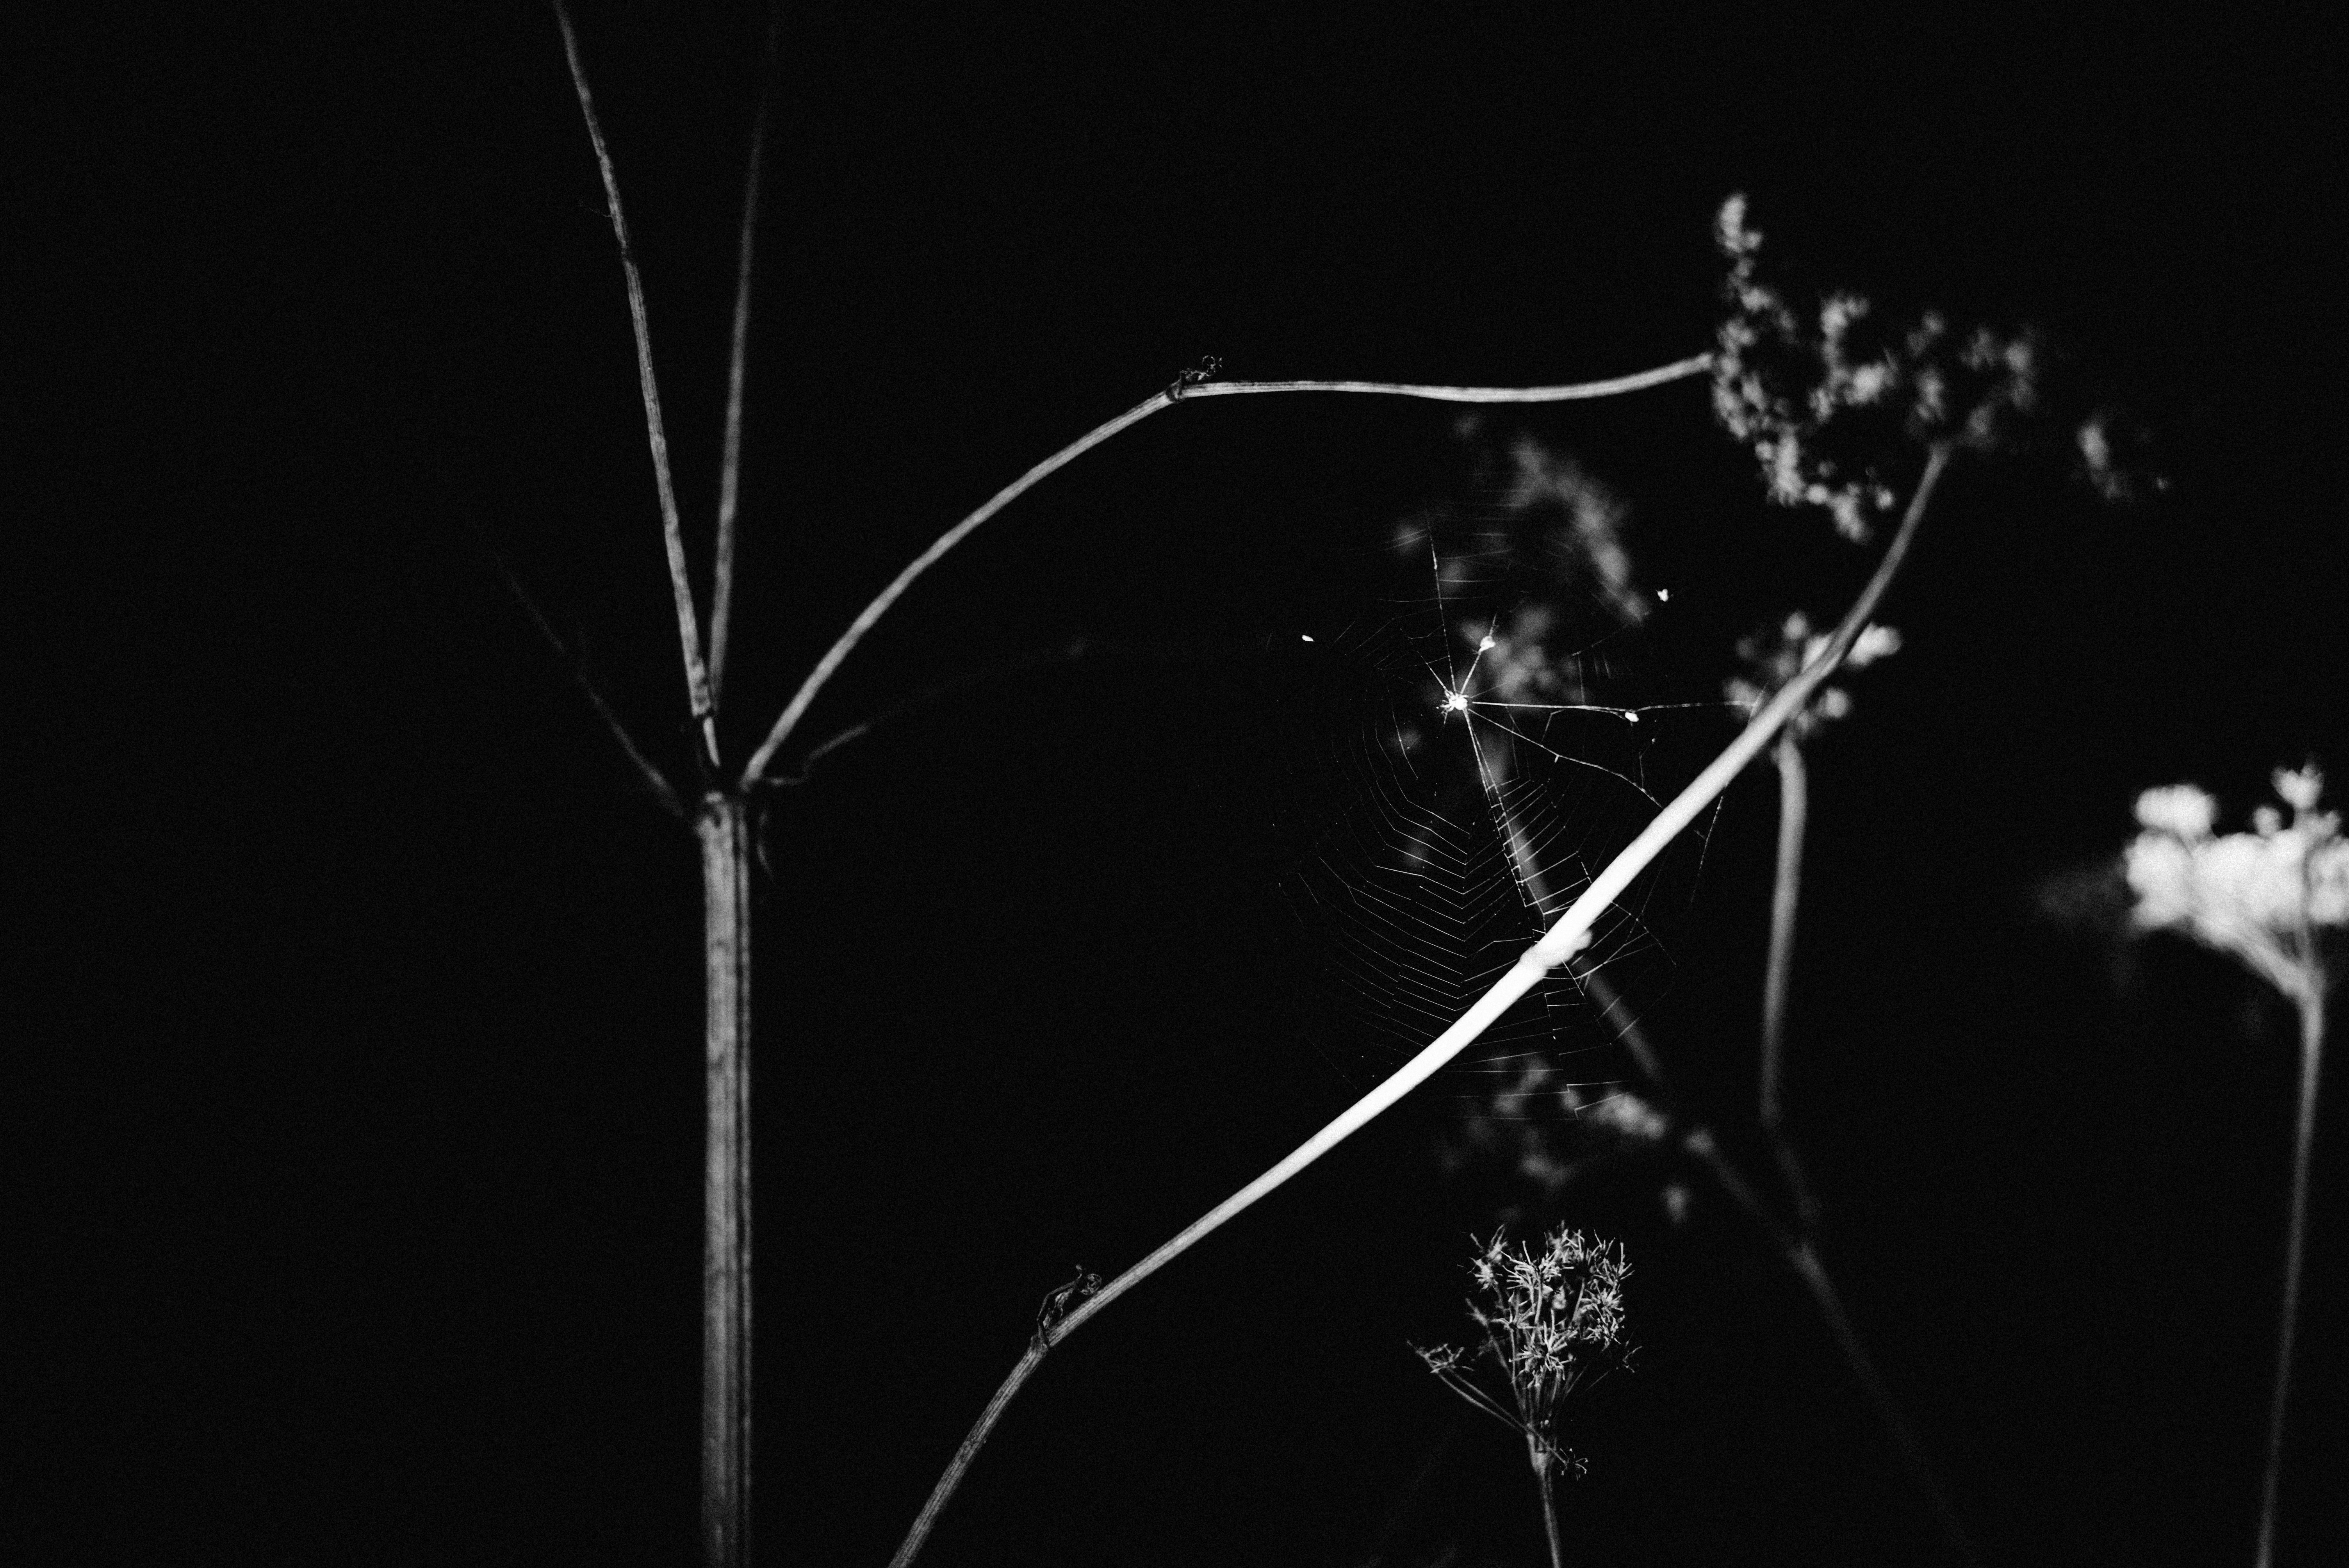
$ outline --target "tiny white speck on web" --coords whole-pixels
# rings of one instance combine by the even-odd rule
[[[1591,878],[1719,748],[1742,717],[1695,672],[1675,686],[1645,634],[1665,596],[1638,587],[1628,541],[1629,505],[1578,462],[1529,438],[1482,445],[1464,480],[1392,529],[1392,595],[1309,650],[1326,667],[1322,748],[1333,804],[1283,885],[1310,947],[1321,957],[1322,1050],[1350,1080],[1365,1088],[1401,1064],[1454,1020],[1563,913]],[[1592,944],[1445,1071],[1464,1114],[1526,1120],[1625,1120],[1634,1071],[1617,1038],[1622,1017],[1603,1021],[1585,993],[1588,968],[1616,995],[1639,999],[1670,980],[1667,932],[1692,897],[1713,820],[1710,814],[1594,928]]]

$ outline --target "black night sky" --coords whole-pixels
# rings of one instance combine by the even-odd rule
[[[1211,354],[1234,378],[1561,383],[1640,369],[1708,349],[1721,309],[1710,223],[1733,191],[1789,277],[2043,328],[2071,374],[2149,431],[2168,490],[2106,507],[2058,453],[1955,468],[1885,617],[1908,645],[1855,683],[1856,713],[1813,748],[1813,836],[1794,985],[1789,1124],[1824,1205],[1823,1255],[1987,1563],[2248,1563],[2273,1351],[2294,1083],[2291,1012],[2217,956],[2113,936],[2113,860],[2145,787],[2191,779],[2218,791],[2230,823],[2313,753],[2345,778],[2338,36],[2250,5],[2160,20],[2077,8],[1207,5],[792,6],[776,73],[752,343],[739,619],[722,727],[739,759],[847,620],[914,553],[1003,483]],[[682,688],[619,266],[554,17],[543,7],[185,8],[11,26],[1,355],[17,847],[1,996],[10,1182],[0,1553],[13,1563],[686,1563],[693,1559],[700,1257],[700,893],[692,838],[649,797],[506,587],[502,562],[662,766],[689,779]],[[1671,589],[1603,662],[1647,703],[1717,696],[1730,645],[1795,604],[1839,614],[1869,558],[1812,515],[1769,509],[1700,381],[1605,403],[1498,412],[1383,398],[1230,397],[1172,408],[991,521],[891,614],[826,694],[785,756],[887,717],[768,796],[757,908],[758,1562],[878,1566],[1017,1355],[1042,1296],[1081,1265],[1113,1273],[1256,1174],[1376,1081],[1295,890],[1314,835],[1364,808],[1330,757],[1367,753],[1303,638],[1336,661],[1377,646],[1413,593],[1397,522],[1458,500],[1479,452],[1530,437],[1629,500],[1639,582]],[[1522,1200],[1498,1171],[1442,1161],[1474,1078],[1444,1077],[1106,1313],[1049,1360],[980,1459],[922,1560],[935,1563],[1534,1564],[1546,1559],[1519,1441],[1451,1398],[1411,1354],[1462,1332],[1469,1235]],[[1932,1520],[1799,1288],[1703,1174],[1658,1155],[1592,1171],[1536,1212],[1621,1238],[1640,1363],[1576,1415],[1568,1559],[1589,1564],[1895,1563],[1937,1561]],[[696,572],[707,570],[743,165],[767,21],[758,5],[582,5],[580,31],[637,238]],[[1691,1113],[1759,1173],[1755,1021],[1776,796],[1766,767],[1669,867],[1629,989]],[[2280,1563],[2344,1561],[2343,1084],[2323,1112]],[[1692,710],[1653,758],[1682,783],[1734,727]],[[1603,862],[1635,819],[1567,817],[1570,841]]]

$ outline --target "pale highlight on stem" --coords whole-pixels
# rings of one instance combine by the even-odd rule
[[[1791,735],[1782,735],[1773,751],[1780,780],[1779,822],[1767,967],[1765,973],[1761,1037],[1762,1052],[1758,1114],[1764,1127],[1775,1129],[1780,1120],[1785,1019],[1800,887],[1801,866],[1807,812],[1806,772],[1798,745]]]
[[[1213,382],[1171,387],[1098,427],[1028,470],[948,531],[912,562],[865,607],[804,679],[744,769],[740,783],[745,789],[756,785],[817,695],[867,632],[886,614],[914,582],[975,530],[1039,482],[1123,430],[1177,402],[1202,397],[1296,392],[1338,392],[1404,397],[1440,401],[1476,403],[1542,403],[1593,399],[1632,392],[1697,376],[1711,367],[1712,356],[1700,355],[1649,370],[1599,381],[1527,387],[1481,387],[1355,381]]]
[[[1817,1228],[1818,1206],[1802,1166],[1782,1129],[1785,1024],[1800,892],[1802,861],[1807,819],[1807,774],[1800,743],[1791,729],[1780,736],[1773,750],[1780,782],[1779,824],[1767,965],[1765,971],[1762,1024],[1758,1120],[1793,1196],[1803,1231],[1807,1234]]]
[[[1934,447],[1896,535],[1876,571],[1817,657],[1762,707],[1743,732],[1605,868],[1542,937],[1464,1014],[1397,1071],[1273,1166],[1119,1276],[1043,1334],[999,1387],[935,1488],[891,1563],[893,1568],[906,1568],[1004,1408],[1050,1350],[1127,1292],[1296,1175],[1423,1083],[1485,1032],[1553,968],[1582,950],[1597,920],[1665,848],[1804,707],[1818,686],[1835,673],[1900,570],[1949,459],[1951,448]]]
[[[760,208],[763,156],[772,99],[774,62],[782,18],[780,2],[771,10],[762,69],[762,82],[746,172],[729,368],[728,391],[716,531],[709,636],[709,687],[713,709],[721,700],[731,613],[744,397],[756,227]]]
[[[665,548],[690,706],[713,764],[717,754],[709,683],[703,661],[653,362],[644,293],[613,165],[595,109],[566,0],[553,0],[575,89],[606,194],[609,216],[623,264],[634,334],[642,397],[662,519]]]

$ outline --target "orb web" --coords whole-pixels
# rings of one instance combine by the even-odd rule
[[[1314,727],[1329,805],[1302,842],[1282,889],[1318,966],[1316,1043],[1350,1084],[1365,1088],[1400,1066],[1465,1011],[1578,897],[1599,871],[1725,742],[1733,715],[1720,696],[1661,667],[1651,624],[1669,602],[1669,587],[1639,583],[1629,546],[1627,502],[1578,461],[1527,436],[1495,442],[1468,428],[1466,469],[1433,501],[1392,526],[1378,599],[1340,633],[1299,640],[1315,668]],[[1594,925],[1590,946],[1544,981],[1440,1075],[1434,1088],[1476,1121],[1619,1119],[1636,1106],[1637,1073],[1619,1037],[1626,1019],[1671,983],[1670,931],[1693,894],[1714,817],[1709,812]]]

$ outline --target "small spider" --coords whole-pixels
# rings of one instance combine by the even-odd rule
[[[1223,362],[1219,356],[1211,355],[1205,357],[1197,366],[1183,370],[1166,390],[1170,399],[1179,400],[1186,389],[1212,379],[1220,373]]]
[[[1038,1346],[1048,1345],[1054,1331],[1074,1307],[1098,1292],[1102,1283],[1098,1274],[1088,1272],[1080,1267],[1071,1282],[1048,1294],[1039,1310],[1035,1337]]]

